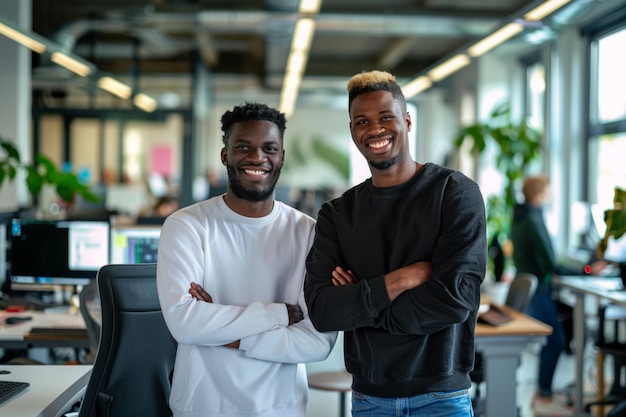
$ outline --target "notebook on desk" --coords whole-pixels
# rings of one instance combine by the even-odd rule
[[[30,384],[26,382],[8,381],[0,380],[0,404],[1,404],[7,401],[30,386]]]
[[[513,320],[511,316],[498,306],[490,303],[488,310],[479,314],[478,317],[478,322],[495,326],[498,326]]]
[[[65,327],[33,327],[28,334],[24,335],[24,339],[48,339],[52,337],[64,339],[87,339],[88,336],[86,328]]]

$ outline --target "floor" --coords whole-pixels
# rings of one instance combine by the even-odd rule
[[[533,399],[537,389],[537,376],[539,345],[531,345],[525,351],[522,356],[521,362],[517,374],[518,392],[517,390],[518,405],[520,412],[520,417],[538,417],[542,415],[541,408],[537,410],[533,408]],[[574,381],[575,367],[575,359],[574,355],[561,354],[554,379],[553,388],[556,393],[564,393]],[[569,414],[566,404],[565,395],[557,395],[555,397],[555,402],[562,404],[561,408],[557,406],[551,408],[554,414],[558,415],[562,413],[565,415]],[[595,363],[593,357],[586,357],[586,363]],[[548,406],[543,408],[547,410]]]

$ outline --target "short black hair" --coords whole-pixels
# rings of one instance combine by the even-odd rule
[[[234,107],[233,110],[226,111],[221,118],[223,137],[222,137],[224,145],[227,145],[228,139],[231,133],[232,128],[235,123],[253,120],[260,120],[272,122],[278,127],[280,134],[281,142],[286,128],[286,119],[285,115],[276,109],[261,103],[251,103],[247,102],[243,105]]]
[[[347,88],[349,95],[349,103],[348,110],[350,110],[353,100],[358,96],[365,93],[377,91],[388,91],[397,99],[406,104],[405,98],[399,85],[395,77],[390,73],[383,71],[373,70],[375,71],[362,72],[353,76],[348,83]]]

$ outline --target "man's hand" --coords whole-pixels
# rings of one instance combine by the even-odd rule
[[[213,301],[211,295],[203,289],[203,287],[198,284],[194,282],[192,282],[189,290],[189,294],[195,299],[198,301],[204,301],[209,303],[213,303]]]
[[[193,298],[198,301],[203,301],[209,303],[213,303],[212,297],[203,287],[196,283],[192,282],[189,290],[188,291]],[[237,349],[238,349],[241,341],[237,340],[222,346]]]
[[[338,265],[332,273],[332,282],[334,286],[337,286],[349,284],[353,284],[357,282],[357,278],[356,277],[351,270],[346,270]]]
[[[289,325],[294,324],[300,321],[304,318],[302,310],[299,305],[287,304],[285,304],[287,308],[289,320]]]
[[[424,283],[429,279],[433,269],[432,263],[424,261],[425,262],[419,262],[400,268],[385,275],[385,282],[390,300],[393,301],[405,291],[412,289]]]

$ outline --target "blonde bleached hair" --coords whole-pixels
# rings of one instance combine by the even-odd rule
[[[394,98],[401,101],[403,105],[406,105],[405,99],[401,89],[394,75],[384,71],[375,70],[367,72],[362,72],[353,76],[349,81],[347,85],[347,88],[349,96],[349,110],[354,99],[358,96],[365,93],[377,91],[389,91],[394,97]]]

